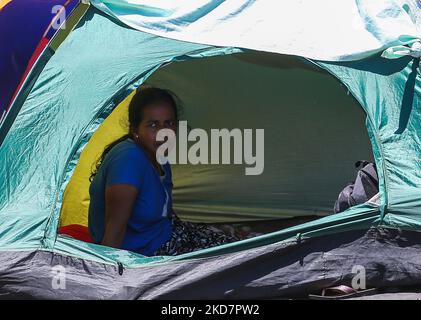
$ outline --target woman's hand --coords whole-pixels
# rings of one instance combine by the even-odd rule
[[[113,185],[106,188],[105,193],[105,227],[104,236],[101,244],[107,246],[117,248],[121,248],[126,230],[128,221],[131,215],[134,204],[138,194],[138,189],[132,185],[124,184]]]

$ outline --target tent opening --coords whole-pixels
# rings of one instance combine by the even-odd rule
[[[169,89],[177,95],[181,102],[180,120],[187,121],[189,130],[200,128],[210,133],[212,129],[252,129],[253,133],[258,129],[264,129],[264,171],[258,175],[245,175],[246,164],[173,164],[173,199],[174,209],[181,218],[192,222],[211,223],[243,237],[249,237],[278,230],[331,214],[338,194],[348,182],[354,181],[356,173],[354,163],[358,160],[374,161],[365,124],[365,114],[362,108],[338,81],[305,59],[283,55],[250,51],[243,53],[173,62],[160,68],[148,78],[144,85]],[[132,94],[114,109],[93,135],[82,153],[73,175],[65,191],[61,215],[61,227],[76,224],[87,226],[87,215],[89,204],[89,176],[93,165],[105,146],[128,131],[127,110]]]

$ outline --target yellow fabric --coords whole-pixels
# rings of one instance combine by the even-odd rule
[[[0,11],[9,3],[13,0],[0,0]]]
[[[87,226],[88,222],[89,194],[89,178],[93,168],[104,149],[107,145],[119,138],[128,132],[128,106],[135,90],[123,101],[116,108],[105,120],[95,133],[85,147],[83,151],[76,167],[74,173],[67,186],[64,193],[63,203],[61,211],[61,217],[60,226],[66,226],[72,224],[78,224]]]

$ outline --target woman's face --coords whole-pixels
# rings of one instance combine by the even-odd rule
[[[160,103],[151,104],[145,107],[143,111],[143,119],[139,125],[134,131],[135,136],[137,134],[139,138],[137,142],[147,151],[150,155],[155,157],[158,147],[166,141],[157,141],[156,139],[158,131],[162,129],[170,129],[176,132],[176,116],[174,112],[174,108],[169,103],[163,102],[158,102]]]

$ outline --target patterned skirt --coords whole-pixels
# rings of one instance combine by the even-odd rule
[[[174,214],[173,213],[172,224],[173,231],[170,240],[165,243],[156,251],[155,255],[173,256],[208,248],[224,244],[241,240],[240,238],[234,235],[230,235],[215,227],[199,223],[194,223],[183,221]]]

